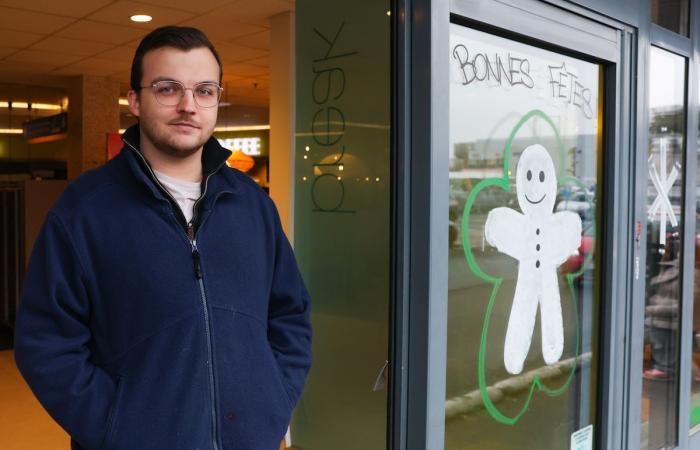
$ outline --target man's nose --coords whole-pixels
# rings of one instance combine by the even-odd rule
[[[194,97],[194,91],[191,89],[186,89],[183,94],[178,105],[178,112],[184,112],[192,114],[196,111],[196,103]]]

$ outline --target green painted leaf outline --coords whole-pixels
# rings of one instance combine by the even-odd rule
[[[479,182],[471,191],[465,203],[462,219],[462,244],[466,260],[470,269],[476,276],[493,285],[483,323],[480,339],[478,362],[478,382],[481,398],[488,413],[498,422],[508,425],[515,425],[528,409],[536,389],[552,397],[561,395],[567,390],[573,380],[577,364],[573,364],[563,385],[558,388],[548,388],[541,380],[539,375],[535,374],[524,405],[516,415],[508,416],[501,412],[491,400],[487,390],[485,363],[488,331],[495,299],[502,282],[502,278],[492,276],[484,272],[478,265],[472,252],[469,242],[469,223],[471,210],[479,193],[484,189],[494,186],[508,192],[512,192],[508,176],[512,142],[520,129],[527,121],[535,117],[541,118],[551,127],[555,134],[559,150],[558,187],[571,183],[578,185],[586,192],[585,188],[579,179],[566,175],[564,167],[565,153],[564,143],[558,130],[551,118],[545,113],[538,109],[533,109],[525,114],[517,123],[508,137],[504,151],[503,166],[503,176],[499,178],[487,178]],[[574,357],[577,362],[580,355],[580,329],[578,315],[576,292],[573,285],[575,279],[582,275],[588,268],[592,259],[596,244],[584,257],[583,263],[578,271],[566,275],[567,284],[571,293],[571,298],[576,338]],[[596,223],[595,208],[590,208],[593,212],[592,235],[595,239],[596,234],[595,223]],[[587,193],[588,202],[593,206],[590,198]]]

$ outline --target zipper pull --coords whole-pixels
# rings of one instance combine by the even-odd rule
[[[202,273],[200,259],[200,254],[197,248],[195,247],[194,247],[192,252],[193,260],[193,265],[195,277],[198,279],[202,279]]]
[[[190,241],[194,241],[194,230],[192,222],[189,222],[187,226],[187,234],[188,238]]]

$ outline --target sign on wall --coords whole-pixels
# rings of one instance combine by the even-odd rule
[[[57,140],[67,137],[68,126],[67,117],[67,113],[64,112],[59,114],[30,120],[23,123],[23,134],[28,143],[32,144]]]

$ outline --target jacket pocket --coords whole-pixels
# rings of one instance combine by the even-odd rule
[[[113,443],[116,430],[118,424],[117,419],[124,388],[124,377],[119,376],[116,381],[116,389],[115,394],[109,413],[107,421],[107,428],[103,444],[101,448],[107,450],[111,448]]]
[[[205,355],[203,321],[191,320],[169,328],[133,345],[121,359],[115,362],[113,371],[122,376],[109,417],[109,428],[101,448],[105,450],[211,450],[212,419],[209,410],[209,390],[206,377],[207,369]]]
[[[281,369],[276,359],[272,350],[268,344],[268,354],[271,361],[271,365],[276,376],[283,397],[286,401],[287,407],[292,410],[292,402],[287,389]]]
[[[254,317],[238,312],[220,310],[215,308],[212,317],[215,340],[215,362],[219,399],[220,428],[224,448],[234,448],[238,450],[258,450],[278,448],[290,420],[292,408],[290,398],[278,365],[268,342],[265,325]]]

